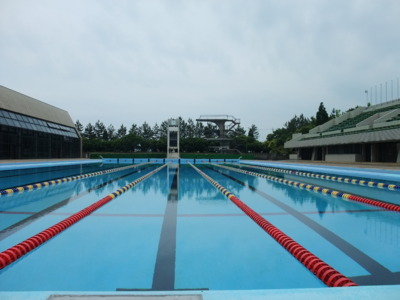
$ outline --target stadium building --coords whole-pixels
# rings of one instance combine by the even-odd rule
[[[82,153],[82,148],[81,137],[75,127],[74,123],[67,111],[58,108],[4,87],[0,85],[0,159],[33,159],[42,158],[80,158]]]
[[[317,160],[333,162],[400,162],[400,99],[367,107],[359,107],[312,129],[306,134],[294,134],[291,140],[285,143],[284,148],[293,149],[294,154],[289,155],[291,159],[308,160]]]

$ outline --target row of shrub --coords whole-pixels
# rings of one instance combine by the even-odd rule
[[[89,158],[93,159],[106,158],[166,158],[166,153],[111,153],[98,152],[94,153],[90,153]],[[219,159],[223,158],[232,159],[239,159],[237,158],[246,159],[254,159],[254,154],[232,154],[210,153],[181,153],[180,156],[181,158],[208,159]]]

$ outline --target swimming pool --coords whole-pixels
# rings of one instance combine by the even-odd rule
[[[375,178],[373,172],[348,169],[306,169],[315,176],[296,174],[296,165],[274,165],[276,170],[264,169],[272,166],[255,162],[214,164],[159,164],[117,165],[100,163],[13,171],[2,171],[2,190],[12,187],[21,187],[0,197],[0,251],[4,251],[109,196],[114,195],[105,204],[10,264],[0,270],[0,291],[100,291],[104,292],[145,291],[182,291],[253,290],[325,288],[325,284],[282,246],[232,201],[205,178],[204,174],[242,201],[249,208],[327,264],[358,285],[400,285],[400,213],[386,208],[353,201],[343,194],[353,194],[392,203],[395,208],[400,204],[398,172],[382,172]],[[347,183],[318,178],[314,174],[332,174],[337,177],[336,171],[347,176]],[[361,185],[350,181],[364,174],[367,184]],[[132,186],[127,185],[144,177],[148,177]],[[30,185],[36,182],[48,182],[37,187]],[[71,178],[57,183],[53,178]],[[85,178],[82,174],[95,174]],[[129,187],[118,192],[124,185]]]

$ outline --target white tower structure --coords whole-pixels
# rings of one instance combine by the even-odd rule
[[[168,121],[168,125],[167,146],[167,158],[179,158],[179,120],[177,119],[169,119]]]

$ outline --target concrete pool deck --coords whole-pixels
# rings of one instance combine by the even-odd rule
[[[178,300],[191,299],[216,300],[285,300],[289,299],[302,300],[357,300],[361,299],[366,300],[374,300],[378,299],[393,300],[398,300],[400,297],[400,285],[393,285],[391,286],[372,286],[354,287],[332,288],[302,289],[253,290],[227,290],[205,291],[179,291],[125,292],[69,292],[57,291],[11,292],[0,292],[0,300],[36,300],[59,299],[71,300],[75,299],[88,300],[105,300],[109,299],[140,300],[154,299],[167,300],[174,299]],[[54,297],[56,295],[65,297]]]

